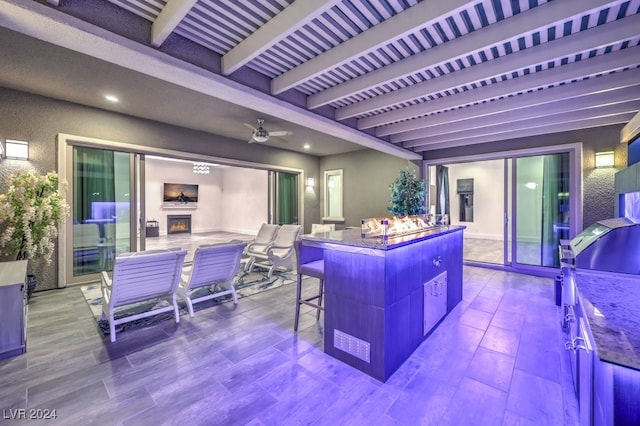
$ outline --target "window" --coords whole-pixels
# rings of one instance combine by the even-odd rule
[[[328,170],[324,172],[324,215],[323,220],[344,221],[343,212],[343,169],[337,170]]]

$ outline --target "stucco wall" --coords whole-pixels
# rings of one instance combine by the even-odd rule
[[[360,226],[361,218],[386,216],[390,214],[387,210],[391,194],[389,187],[396,178],[401,170],[409,165],[420,177],[420,170],[415,164],[377,151],[363,150],[345,154],[323,157],[320,163],[321,171],[318,189],[321,193],[323,184],[322,179],[325,170],[343,169],[344,203],[344,215],[345,221],[344,226]]]

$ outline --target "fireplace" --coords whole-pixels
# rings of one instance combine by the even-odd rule
[[[186,233],[191,233],[191,215],[167,215],[167,234]]]

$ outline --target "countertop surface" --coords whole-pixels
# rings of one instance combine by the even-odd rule
[[[16,261],[0,262],[0,286],[6,286],[20,284],[24,284],[26,276],[28,261],[26,260]]]
[[[303,241],[334,244],[370,249],[383,250],[388,250],[403,246],[424,240],[437,237],[441,235],[464,230],[467,227],[461,226],[437,226],[422,231],[406,234],[391,236],[385,239],[381,237],[363,237],[359,228],[348,229],[310,234],[306,234],[301,237]]]
[[[604,361],[640,370],[640,275],[618,274],[614,273],[576,269],[576,283],[580,297],[580,301],[587,317],[596,347],[599,358]]]

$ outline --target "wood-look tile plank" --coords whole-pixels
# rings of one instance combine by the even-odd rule
[[[238,306],[228,303],[203,308],[192,318],[182,316],[180,324],[168,321],[119,333],[115,344],[102,335],[78,287],[36,293],[29,306],[27,354],[0,361],[0,408],[58,408],[58,424],[70,425],[99,424],[246,424],[257,426],[276,424],[374,424],[378,425],[441,424],[463,421],[474,412],[489,423],[518,424],[541,421],[577,424],[577,407],[567,359],[561,349],[560,312],[554,304],[551,279],[464,266],[463,300],[385,384],[323,353],[323,314],[317,323],[314,309],[303,308],[299,331],[294,334],[295,286],[286,286],[240,299]],[[490,350],[492,343],[517,340],[528,342],[528,351],[518,350],[516,355]],[[530,401],[532,391],[544,404]],[[306,283],[305,289],[310,295],[315,283]],[[497,328],[512,333],[500,338]]]

